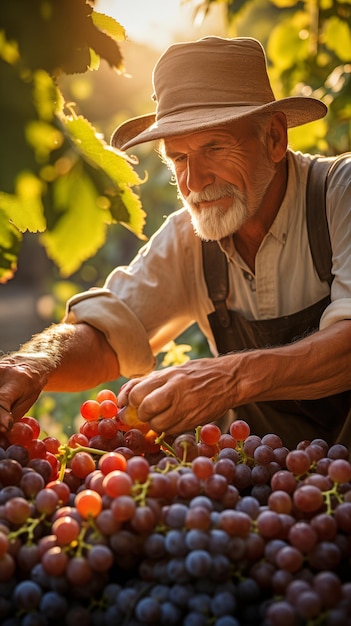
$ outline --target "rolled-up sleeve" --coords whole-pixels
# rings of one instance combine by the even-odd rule
[[[152,352],[145,329],[131,309],[110,290],[106,289],[91,289],[70,299],[66,316],[64,321],[74,323],[85,322],[103,332],[107,340],[118,356],[119,363],[122,376],[129,378],[146,375],[155,367],[155,358]]]
[[[179,210],[168,217],[164,224],[140,250],[129,266],[120,266],[114,269],[107,278],[103,288],[94,288],[75,296],[68,301],[65,321],[74,323],[85,322],[101,331],[117,355],[121,375],[129,378],[148,374],[155,367],[156,361],[155,357],[168,342],[175,339],[199,317],[198,313],[202,281],[198,279],[201,272],[201,245],[193,230],[187,210]],[[202,305],[200,316],[207,321],[208,310],[204,310]]]

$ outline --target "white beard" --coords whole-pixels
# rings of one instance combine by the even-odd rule
[[[267,159],[263,159],[258,168],[250,192],[250,202],[247,193],[242,192],[232,183],[213,184],[206,186],[202,192],[190,192],[183,200],[190,214],[193,227],[196,234],[203,240],[220,240],[238,231],[245,222],[256,214],[262,202],[264,196],[275,174],[275,165]],[[232,197],[233,201],[230,207],[226,209],[221,209],[216,206],[199,209],[198,204],[202,201],[218,200],[225,197]]]
[[[235,186],[228,183],[219,185],[214,184],[207,187],[200,193],[190,192],[184,200],[191,217],[192,224],[195,232],[202,240],[219,240],[237,231],[250,216],[247,208],[246,195],[238,190]],[[215,206],[208,206],[204,209],[198,209],[198,203],[204,201],[215,200],[227,196],[233,197],[232,205],[228,208],[223,210]]]

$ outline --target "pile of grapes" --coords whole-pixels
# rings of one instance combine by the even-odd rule
[[[0,432],[0,623],[4,626],[217,626],[351,626],[351,466],[347,447],[340,445],[328,446],[324,440],[303,441],[293,450],[288,450],[275,433],[258,438],[241,419],[233,422],[228,433],[223,434],[215,424],[206,424],[192,432],[173,437],[136,426],[123,409],[118,409],[116,395],[107,388],[81,405],[82,425],[65,445],[53,437],[40,437],[40,425],[32,416],[25,416],[6,434]]]

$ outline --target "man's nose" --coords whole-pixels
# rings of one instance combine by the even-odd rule
[[[197,155],[188,155],[187,172],[187,186],[189,191],[198,192],[202,191],[206,186],[214,182],[215,176],[212,172],[205,160]]]

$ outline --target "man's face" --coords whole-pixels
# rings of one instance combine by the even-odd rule
[[[252,130],[252,125],[247,120],[165,140],[165,152],[172,165],[180,193],[190,213],[195,231],[204,240],[217,240],[234,233],[251,217],[253,217],[259,208],[267,188],[275,173],[275,165],[269,160],[265,145]]]

